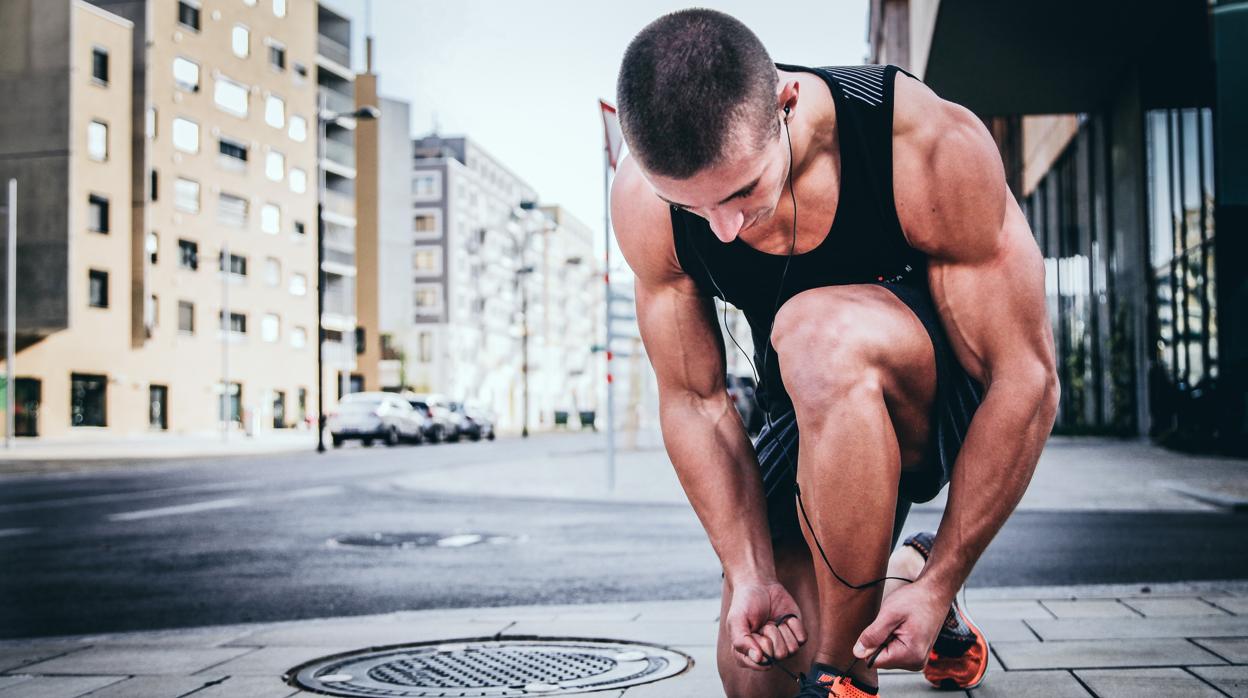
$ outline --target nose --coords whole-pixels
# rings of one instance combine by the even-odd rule
[[[744,223],[744,212],[740,210],[718,210],[711,213],[708,222],[719,240],[726,243],[730,242],[737,237]]]

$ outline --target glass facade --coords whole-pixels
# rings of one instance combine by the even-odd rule
[[[1218,348],[1214,268],[1214,213],[1212,111],[1207,109],[1158,109],[1145,113],[1148,169],[1149,269],[1152,282],[1153,325],[1150,349],[1151,434],[1174,446],[1193,446],[1210,439],[1217,420],[1213,411],[1218,369]]]
[[[1077,135],[1023,204],[1023,208],[1045,260],[1048,313],[1053,326],[1058,371],[1062,389],[1055,433],[1129,434],[1135,430],[1136,392],[1134,362],[1127,330],[1126,309],[1119,303],[1114,282],[1114,238],[1112,234],[1106,124],[1101,116],[1082,117]]]
[[[1062,393],[1055,433],[1135,434],[1144,431],[1172,446],[1195,446],[1210,438],[1215,420],[1211,411],[1217,376],[1217,349],[1214,259],[1212,114],[1206,109],[1159,109],[1144,113],[1147,156],[1148,273],[1147,374],[1137,373],[1129,303],[1122,302],[1115,284],[1132,255],[1116,254],[1114,228],[1107,119],[1100,115],[1081,116],[1078,133],[1022,205],[1045,259],[1048,310],[1053,329]],[[1149,393],[1149,425],[1137,425],[1137,402],[1146,387]],[[1136,386],[1136,375],[1148,375],[1148,386]]]

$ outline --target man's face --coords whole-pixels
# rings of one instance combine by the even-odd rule
[[[717,238],[726,243],[731,242],[744,230],[766,223],[776,211],[787,177],[789,164],[789,154],[784,134],[777,131],[766,140],[761,148],[748,146],[749,139],[733,139],[720,163],[704,170],[687,179],[673,179],[642,171],[658,196],[668,202],[706,219]]]

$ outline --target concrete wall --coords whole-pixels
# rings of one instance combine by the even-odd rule
[[[380,149],[379,145],[380,129],[378,120],[362,120],[357,123],[355,132],[356,190],[356,211],[355,260],[357,273],[356,296],[356,325],[364,334],[364,351],[356,356],[358,372],[362,377],[364,390],[371,391],[380,389],[378,370],[381,357],[379,331],[379,196],[380,178],[379,165]],[[365,105],[377,106],[377,75],[370,73],[356,75],[355,84],[355,108]],[[383,113],[379,119],[389,119],[390,115]]]

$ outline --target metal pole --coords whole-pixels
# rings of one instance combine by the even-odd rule
[[[528,349],[527,286],[524,276],[528,273],[525,266],[525,246],[527,248],[528,236],[526,233],[520,252],[520,260],[521,266],[519,274],[521,297],[522,335],[522,370],[523,392],[522,438],[527,438],[529,434],[528,426],[529,416],[529,372]]]
[[[326,101],[325,93],[320,92],[317,119],[318,124],[316,148],[317,161],[316,165],[318,174],[317,199],[316,241],[317,257],[316,268],[317,290],[316,334],[317,405],[317,441],[316,452],[321,453],[325,452],[324,436],[325,418],[324,413],[323,326],[325,277],[323,269],[324,251],[324,231],[325,227],[323,215],[324,205],[325,174],[322,164],[322,152],[326,135],[326,129],[323,117]]]
[[[610,153],[608,144],[604,149],[604,238],[605,242],[604,253],[605,314],[606,312],[605,337],[606,374],[607,382],[607,488],[609,492],[614,491],[616,462],[615,443],[615,414],[612,366],[613,337],[612,326],[610,271],[611,230],[610,215]]]
[[[221,435],[223,442],[228,440],[230,413],[230,390],[228,352],[228,346],[232,325],[230,314],[228,286],[231,268],[228,239],[223,243],[222,250],[221,272],[222,278],[222,410]],[[240,397],[240,413],[241,411],[241,395]]]
[[[6,204],[8,223],[7,237],[6,302],[6,390],[5,445],[6,449],[11,448],[15,434],[15,379],[14,374],[16,321],[16,254],[17,179],[11,178],[8,182],[8,192]]]

